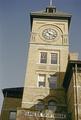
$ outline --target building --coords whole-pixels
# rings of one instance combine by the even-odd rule
[[[30,14],[31,32],[30,40],[29,45],[29,49],[27,66],[26,73],[24,88],[24,90],[21,88],[4,89],[3,92],[5,98],[4,99],[3,107],[2,112],[2,116],[3,116],[2,120],[12,120],[10,119],[17,120],[51,120],[80,120],[80,114],[79,116],[80,110],[80,106],[78,102],[77,89],[75,89],[79,87],[74,87],[73,81],[76,81],[73,77],[73,70],[74,64],[76,65],[79,70],[79,66],[81,66],[81,62],[77,60],[77,56],[76,54],[69,53],[69,30],[71,18],[70,14],[59,11],[55,8],[57,7],[49,5],[45,10],[41,11],[33,12]],[[7,113],[6,109],[11,110],[12,107],[13,108],[17,111],[11,111],[11,116],[9,111]],[[8,119],[10,115],[12,118]],[[19,90],[18,94],[15,93]],[[8,117],[4,117],[4,115],[7,116],[8,114]],[[13,103],[12,103],[8,101],[13,101]],[[76,61],[73,62],[72,60],[76,60]],[[72,93],[69,91],[72,90]],[[8,105],[9,105],[9,109],[8,109]],[[13,100],[16,99],[16,101]],[[21,96],[19,97],[16,96]]]
[[[68,64],[66,72],[65,77],[63,84],[64,87],[66,91],[67,101],[67,107],[68,113],[71,113],[72,119],[73,120],[80,120],[81,118],[81,61],[69,61]]]
[[[0,120],[15,120],[16,118],[16,116],[17,108],[22,106],[21,105],[21,104],[23,92],[23,88],[6,88],[8,89],[3,89],[4,100],[3,103],[1,114],[1,119]]]
[[[18,109],[17,114],[17,120],[25,119],[30,119],[30,116],[32,120],[36,119],[40,119],[42,117],[48,119],[52,118],[53,119],[66,119],[67,113],[66,95],[65,92],[64,88],[62,86],[67,65],[68,61],[69,49],[69,31],[71,16],[70,14],[62,12],[57,10],[55,6],[49,6],[43,11],[36,12],[32,12],[30,15],[31,29],[31,35],[29,45],[28,61],[27,66],[25,81],[24,88],[22,103],[22,105],[20,109]]]

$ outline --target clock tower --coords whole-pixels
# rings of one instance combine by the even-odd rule
[[[25,80],[23,97],[22,102],[22,108],[27,110],[38,111],[43,111],[45,112],[50,111],[54,114],[58,113],[59,114],[66,114],[67,109],[66,105],[65,92],[62,86],[63,81],[65,72],[66,70],[68,60],[69,48],[69,41],[68,32],[70,24],[71,16],[70,14],[62,12],[57,10],[55,6],[48,6],[45,10],[36,12],[33,12],[30,14],[31,30],[30,34],[31,33],[29,45],[29,49],[27,65]],[[59,118],[58,115],[57,114],[56,118]],[[61,120],[63,118],[61,117],[60,117]],[[26,114],[29,115],[29,114],[30,113]],[[34,114],[35,116],[37,115],[35,114]]]

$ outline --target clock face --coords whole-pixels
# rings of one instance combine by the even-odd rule
[[[48,29],[44,29],[42,33],[42,35],[45,39],[50,40],[54,40],[57,36],[57,31],[55,29],[51,28],[46,28]]]
[[[54,42],[58,40],[60,36],[60,32],[59,28],[55,25],[51,24],[46,24],[39,27],[39,35],[41,39],[47,42]]]

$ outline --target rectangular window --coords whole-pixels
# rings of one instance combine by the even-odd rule
[[[38,87],[45,87],[45,85],[46,75],[44,74],[39,74],[38,79]]]
[[[16,120],[16,111],[10,111],[9,116],[9,120]]]
[[[57,87],[57,76],[55,75],[50,75],[49,80],[49,88],[53,89]]]
[[[40,61],[40,63],[47,63],[47,52],[41,52]]]
[[[57,58],[58,54],[56,53],[51,53],[51,64],[57,64]]]

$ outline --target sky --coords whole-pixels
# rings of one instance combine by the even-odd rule
[[[49,7],[49,1],[51,0],[0,0],[0,108],[1,108],[3,97],[1,90],[5,88],[14,87],[20,87],[24,85],[25,73],[27,61],[28,46],[28,42],[30,37],[30,12],[35,11],[39,11],[46,8],[48,5]],[[79,59],[81,59],[81,0],[53,0],[53,4],[58,10],[66,12],[72,14],[71,24],[70,26],[69,33],[70,47],[70,51],[73,52],[78,52],[79,54]]]

